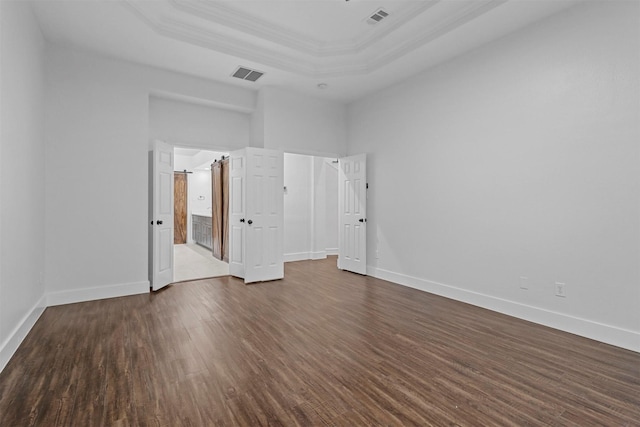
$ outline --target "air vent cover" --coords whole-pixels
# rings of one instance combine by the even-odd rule
[[[264,75],[265,73],[254,70],[249,69],[245,67],[239,67],[231,76],[234,77],[245,80],[249,81],[254,82]]]
[[[376,24],[380,22],[384,19],[389,16],[389,13],[382,9],[378,9],[377,11],[367,18],[367,23],[372,24]]]

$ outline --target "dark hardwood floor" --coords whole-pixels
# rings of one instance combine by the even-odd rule
[[[334,258],[324,261],[308,261],[286,264],[286,280],[246,286],[237,279],[227,277],[177,284],[157,293],[47,308],[0,376],[0,426],[255,426],[264,425],[357,426],[361,425],[510,426],[640,426],[640,354],[635,353],[390,283],[337,270]]]

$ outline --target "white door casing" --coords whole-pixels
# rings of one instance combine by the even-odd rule
[[[152,195],[150,226],[151,242],[151,287],[155,291],[173,282],[173,271],[174,261],[173,257],[174,191],[174,156],[173,147],[161,141],[154,141],[154,146],[151,163]]]
[[[230,213],[229,217],[230,245],[230,274],[244,279],[248,283],[281,279],[284,275],[283,242],[284,234],[283,230],[284,226],[283,155],[282,151],[249,147],[230,154]]]
[[[366,198],[367,194],[366,171],[366,153],[339,159],[339,187],[338,191],[339,199],[339,245],[338,268],[365,275],[366,271]]]

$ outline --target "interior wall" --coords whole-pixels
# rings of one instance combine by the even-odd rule
[[[369,152],[368,253],[371,274],[640,351],[640,268],[640,172],[640,105],[640,2],[609,1],[584,3],[353,104],[349,108],[349,153]],[[555,296],[556,282],[565,283],[566,297]],[[520,288],[520,276],[528,278],[525,290]]]
[[[333,159],[325,159],[325,162],[328,162],[325,168],[326,190],[325,221],[325,248],[327,255],[338,255],[338,234],[339,230],[338,213],[338,173],[337,164],[331,163]]]
[[[211,177],[211,171],[198,170],[189,175],[189,181],[190,185],[189,188],[189,201],[192,212],[202,211],[211,213],[212,196]]]
[[[310,258],[312,216],[311,209],[312,186],[311,175],[313,156],[284,153],[284,185],[286,189],[284,196],[284,262],[306,259]]]
[[[151,96],[149,102],[149,135],[151,139],[159,139],[175,145],[203,148],[217,148],[227,150],[239,149],[249,145],[251,137],[251,114],[171,100]]]
[[[0,338],[0,371],[44,308],[44,285],[43,281],[44,265],[45,175],[43,122],[44,118],[44,40],[28,4],[21,2],[0,2],[0,130]]]
[[[284,183],[286,190],[284,197],[284,262],[312,259],[323,259],[329,254],[335,254],[337,249],[337,237],[338,229],[337,225],[338,203],[337,171],[335,180],[327,179],[327,175],[331,175],[332,168],[329,159],[321,157],[284,153]],[[335,224],[335,229],[330,229],[331,224]],[[335,211],[329,211],[332,206]]]
[[[261,90],[258,99],[262,112],[262,116],[257,112],[253,120],[254,134],[262,130],[263,134],[262,143],[265,148],[282,150],[286,152],[325,157],[333,157],[344,154],[346,150],[346,106],[338,102],[320,99],[277,88],[268,87]],[[260,140],[255,136],[256,144]]]
[[[259,91],[256,97],[256,102],[255,109],[251,115],[251,142],[250,146],[255,147],[264,148],[265,130],[264,94],[264,91]]]
[[[58,304],[148,291],[148,151],[150,144],[149,119],[149,95],[159,91],[199,97],[220,107],[227,106],[234,111],[249,112],[255,103],[255,93],[244,89],[89,54],[72,49],[49,46],[46,57],[46,177],[48,185],[46,196],[47,215],[45,226],[47,261],[45,271],[49,304]]]

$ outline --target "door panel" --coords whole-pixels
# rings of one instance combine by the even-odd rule
[[[245,222],[245,197],[246,155],[245,150],[240,150],[231,154],[229,162],[229,230],[230,234],[229,241],[229,273],[234,276],[244,278],[245,272],[245,234],[244,230]]]
[[[186,173],[176,172],[174,175],[174,244],[185,244],[187,241],[187,204],[188,196],[187,175]]]
[[[282,151],[253,148],[247,148],[230,154],[231,164],[230,177],[233,189],[230,195],[231,212],[235,212],[230,215],[231,228],[230,247],[233,258],[243,255],[243,269],[234,270],[231,274],[244,278],[246,283],[279,279],[284,277],[283,242],[284,195],[283,190],[283,155]],[[245,182],[244,186],[239,185],[241,181]],[[236,249],[242,246],[242,251]],[[240,233],[241,228],[245,233]],[[244,167],[240,168],[241,163]]]
[[[165,286],[173,281],[174,203],[174,162],[173,147],[160,141],[155,141],[151,161],[152,196],[150,225],[151,243],[151,284],[153,290],[157,290]]]
[[[228,262],[229,258],[229,185],[229,168],[228,164],[229,162],[228,158],[221,161],[221,172],[222,192],[223,196],[222,201],[222,257],[223,261]]]
[[[211,166],[212,192],[212,253],[215,258],[222,260],[223,258],[223,207],[222,203],[223,197],[222,171],[220,162],[215,161]]]
[[[338,268],[366,275],[366,154],[339,159],[340,166],[339,171],[339,220],[340,224]]]

